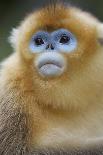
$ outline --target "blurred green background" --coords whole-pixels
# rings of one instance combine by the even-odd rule
[[[10,34],[10,32],[14,26],[15,28],[23,18],[25,16],[30,12],[34,10],[39,7],[43,6],[53,0],[7,0],[0,0],[0,60],[1,60],[8,56],[13,50],[9,44],[7,39]],[[103,21],[103,0],[67,0],[65,1],[80,7],[87,11],[91,12],[93,14],[97,17],[102,21]]]

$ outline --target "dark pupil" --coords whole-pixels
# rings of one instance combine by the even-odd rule
[[[42,38],[36,38],[35,41],[36,46],[37,45],[41,45],[45,43],[44,42]]]
[[[67,36],[65,35],[61,37],[60,42],[61,43],[65,44],[69,42],[70,38]]]

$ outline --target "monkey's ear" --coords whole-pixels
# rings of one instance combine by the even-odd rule
[[[13,48],[15,48],[18,41],[19,33],[19,29],[13,28],[11,32],[11,34],[9,38],[8,39],[9,42]]]
[[[98,38],[98,40],[101,46],[102,45],[103,47],[103,24],[99,24],[97,28]]]

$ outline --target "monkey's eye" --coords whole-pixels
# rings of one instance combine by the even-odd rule
[[[44,44],[44,42],[42,38],[39,37],[34,39],[36,45],[39,46],[43,44]]]
[[[47,45],[48,40],[49,38],[49,34],[47,32],[43,31],[38,31],[40,32],[35,33],[32,37],[30,41],[30,43],[29,47],[31,52],[34,53],[38,53],[44,51]]]
[[[70,40],[70,37],[65,35],[66,34],[62,35],[59,42],[63,44],[67,44]]]
[[[69,53],[73,51],[74,51],[74,50],[77,46],[77,40],[74,34],[73,34],[69,31],[66,29],[60,29],[58,30],[53,32],[52,35],[53,39],[55,42],[57,49],[61,52],[66,52],[67,53],[68,52]]]

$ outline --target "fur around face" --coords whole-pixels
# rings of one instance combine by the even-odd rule
[[[31,154],[33,151],[47,148],[52,149],[60,150],[61,148],[70,150],[73,149],[89,148],[91,153],[92,148],[98,145],[102,146],[102,139],[99,138],[103,136],[103,64],[103,48],[100,39],[102,40],[103,28],[102,24],[98,20],[87,13],[73,7],[66,7],[57,4],[55,7],[51,6],[45,8],[33,13],[26,18],[17,29],[14,29],[10,38],[15,51],[12,55],[1,64],[0,83],[0,148],[0,155],[12,155]],[[32,54],[29,48],[29,43],[31,38],[34,33],[40,30],[45,30],[50,32],[59,28],[65,28],[72,32],[77,37],[78,45],[76,49],[71,53],[62,54],[67,64],[67,68],[62,76],[53,79],[43,78],[39,76],[35,67],[35,62],[39,54]],[[47,150],[45,154],[50,154]]]

